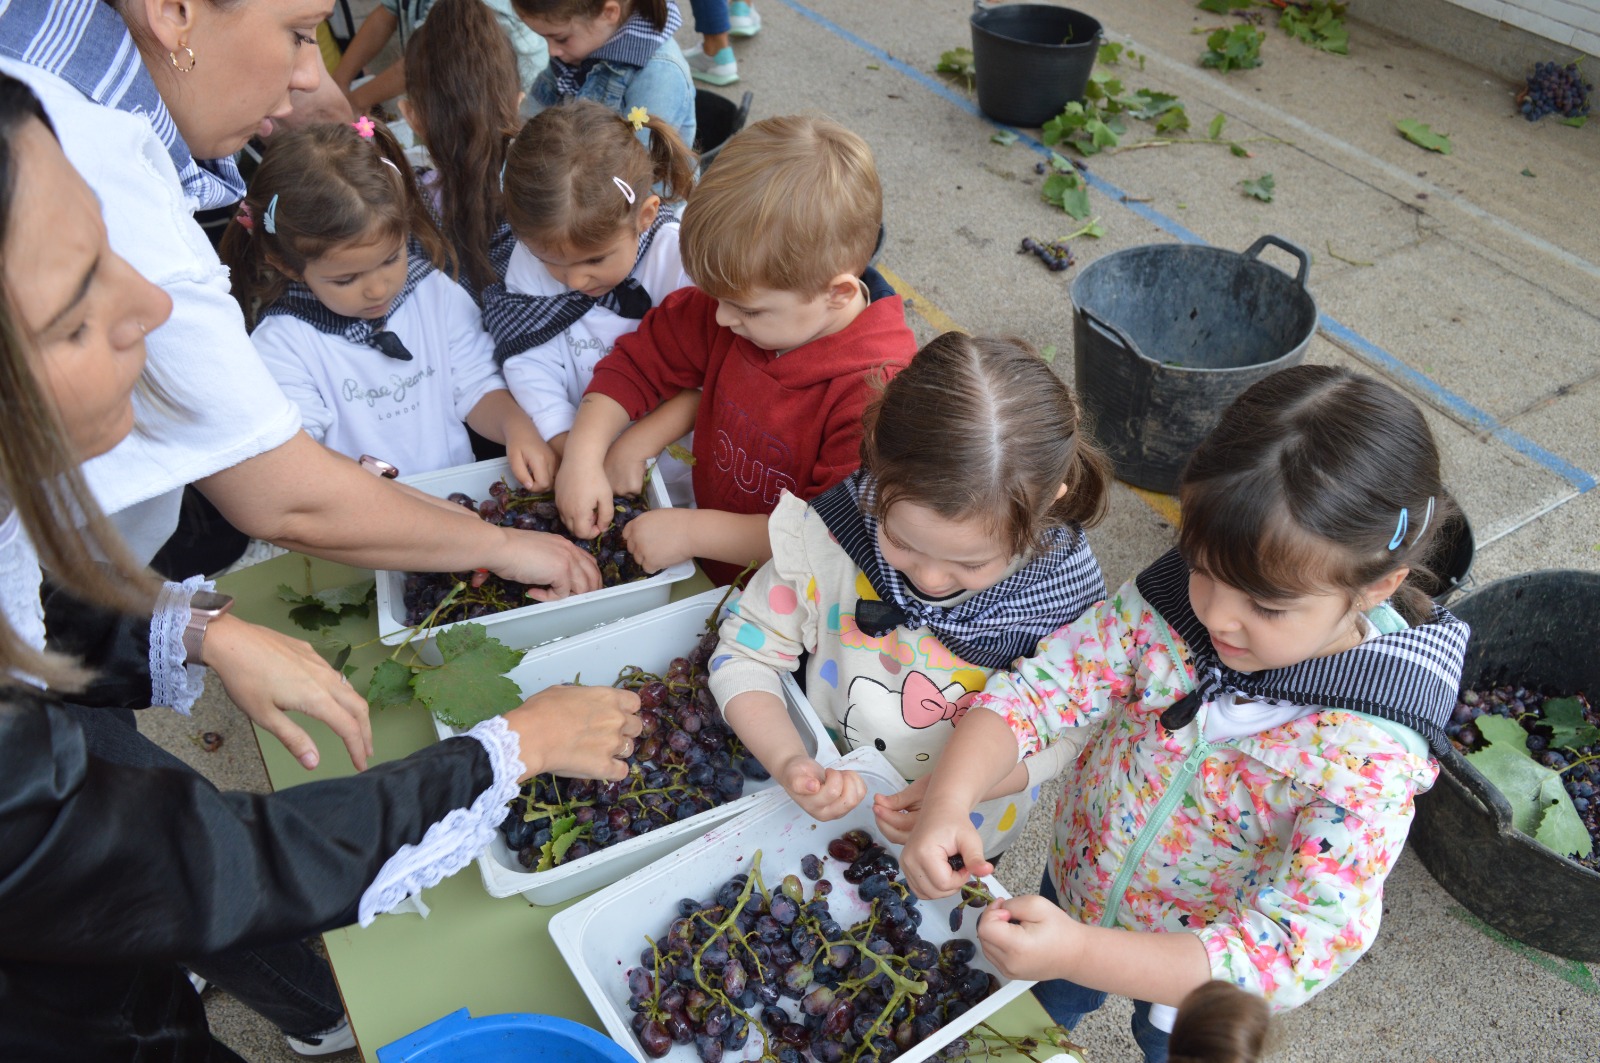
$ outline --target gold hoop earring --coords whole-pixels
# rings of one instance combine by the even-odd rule
[[[180,50],[187,56],[188,62],[187,67],[180,65],[176,52],[169,52],[169,60],[173,68],[181,74],[186,74],[194,70],[196,63],[196,56],[192,48],[185,45],[180,45]]]

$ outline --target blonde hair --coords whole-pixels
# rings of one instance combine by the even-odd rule
[[[765,118],[730,139],[690,197],[684,212],[680,237],[683,264],[696,285],[715,298],[730,298],[763,289],[817,296],[840,274],[860,275],[868,265],[876,245],[882,214],[882,190],[871,151],[863,138],[829,119],[800,116]]]

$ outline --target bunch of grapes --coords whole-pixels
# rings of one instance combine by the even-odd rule
[[[1600,743],[1577,748],[1551,748],[1549,727],[1544,721],[1543,708],[1546,701],[1574,697],[1582,704],[1585,721],[1600,728],[1600,713],[1583,694],[1560,694],[1503,685],[1494,687],[1483,683],[1482,689],[1462,691],[1446,732],[1457,750],[1469,752],[1478,747],[1482,739],[1472,722],[1486,714],[1498,715],[1518,722],[1527,733],[1525,744],[1529,755],[1545,766],[1560,773],[1565,788],[1595,844],[1589,853],[1578,858],[1577,862],[1600,872]]]
[[[1048,243],[1042,243],[1031,237],[1024,237],[1019,247],[1017,254],[1033,253],[1053,272],[1063,271],[1075,264],[1075,257],[1067,242],[1059,240]]]
[[[615,496],[613,522],[593,540],[575,538],[562,523],[551,492],[536,493],[500,480],[489,485],[489,498],[480,502],[461,492],[452,493],[448,500],[478,514],[483,520],[499,526],[561,535],[595,556],[605,588],[644,579],[649,576],[627,550],[622,530],[646,508],[641,497]],[[430,620],[436,625],[477,618],[528,604],[527,586],[481,571],[458,573],[409,573],[405,578],[403,596],[407,624],[415,626]]]
[[[614,685],[639,692],[642,730],[635,752],[627,759],[629,774],[621,781],[576,780],[543,773],[525,784],[500,827],[507,844],[525,869],[558,866],[698,814],[742,796],[746,779],[763,780],[771,777],[726,724],[709,690],[707,662],[718,641],[714,629],[704,634],[689,657],[674,658],[663,677],[630,666]]]
[[[1528,121],[1536,121],[1552,113],[1571,118],[1586,116],[1589,112],[1589,95],[1594,85],[1583,81],[1576,62],[1560,65],[1554,62],[1537,63],[1534,73],[1530,75],[1524,88],[1517,96],[1518,107]]]
[[[957,938],[937,946],[918,934],[924,916],[917,899],[900,879],[898,861],[866,831],[853,830],[829,843],[828,855],[845,866],[841,876],[867,906],[866,917],[846,927],[830,911],[831,880],[822,877],[824,861],[809,853],[801,859],[801,874],[812,883],[809,900],[801,876],[787,875],[776,890],[769,890],[760,874],[761,851],[753,853],[749,874],[736,875],[723,884],[709,901],[687,898],[678,902],[678,915],[626,973],[633,1029],[647,1055],[660,1059],[676,1045],[694,1045],[702,1063],[721,1063],[725,1052],[741,1055],[753,1029],[761,1037],[760,1060],[770,1063],[886,1063],[926,1039],[999,988],[992,974],[969,966],[977,951],[972,940]],[[966,905],[993,900],[979,884],[964,887]],[[947,1059],[965,1055],[969,1045],[959,1038],[941,1050]]]

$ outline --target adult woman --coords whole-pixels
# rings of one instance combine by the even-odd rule
[[[19,673],[60,686],[74,679],[70,665],[43,653],[38,611],[26,609],[29,573],[37,603],[37,553],[76,594],[121,608],[148,608],[152,589],[105,524],[77,473],[77,463],[113,447],[133,426],[132,392],[144,364],[144,333],[162,325],[171,303],[110,250],[93,195],[63,156],[35,99],[21,83],[0,76],[0,266],[6,298],[0,301],[0,487],[7,512],[0,528],[7,619],[0,621],[0,1058],[38,1060],[238,1060],[210,1037],[196,994],[170,959],[307,933],[373,916],[464,865],[492,833],[521,777],[547,770],[598,778],[619,778],[639,727],[636,697],[607,688],[555,687],[468,734],[349,779],[300,786],[268,797],[220,794],[192,774],[125,767],[89,755],[81,727],[46,694],[20,684]],[[87,543],[60,516],[82,506]],[[118,575],[106,576],[88,561],[94,552],[109,558]]]

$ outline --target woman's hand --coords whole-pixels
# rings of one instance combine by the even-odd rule
[[[562,461],[554,477],[557,507],[564,524],[577,538],[594,539],[609,526],[614,516],[614,492],[602,466],[574,459]]]
[[[542,437],[531,421],[524,416],[508,419],[502,429],[511,473],[523,487],[531,491],[541,492],[552,489],[559,460],[551,447]]]
[[[509,728],[518,735],[525,772],[521,779],[548,772],[575,778],[621,780],[629,771],[623,760],[632,753],[641,728],[638,694],[612,687],[587,687],[566,685],[548,688],[536,694],[505,716]]]
[[[693,529],[699,511],[677,508],[649,510],[638,515],[623,528],[622,535],[629,552],[646,572],[653,573],[695,556]]]
[[[502,578],[530,585],[526,596],[537,601],[550,601],[598,589],[602,584],[598,566],[593,556],[559,535],[511,529],[504,529],[513,554],[504,561],[488,567]]]
[[[984,857],[981,839],[968,816],[959,809],[928,805],[924,800],[916,817],[917,821],[902,851],[901,864],[907,883],[918,896],[927,899],[938,899],[955,893],[972,875],[983,876],[993,873],[993,866]],[[965,868],[959,871],[952,867],[950,857],[960,856]]]
[[[785,761],[773,775],[798,805],[816,820],[825,821],[838,819],[854,809],[866,794],[866,785],[857,772],[824,768],[808,755],[801,754]]]
[[[928,787],[930,776],[924,775],[897,793],[890,795],[876,794],[873,800],[873,812],[880,832],[890,841],[903,846],[907,844],[917,823],[923,800]]]
[[[1055,904],[1040,896],[1030,895],[996,901],[987,908],[978,925],[978,939],[986,956],[1005,977],[1013,979],[1040,980],[1068,977],[1082,948],[1081,931],[1085,928]]]
[[[209,624],[202,646],[203,663],[216,672],[230,698],[255,723],[275,736],[303,767],[314,769],[320,760],[317,748],[305,731],[284,714],[292,710],[326,723],[343,741],[356,768],[364,771],[373,748],[367,702],[308,643],[226,614]]]

